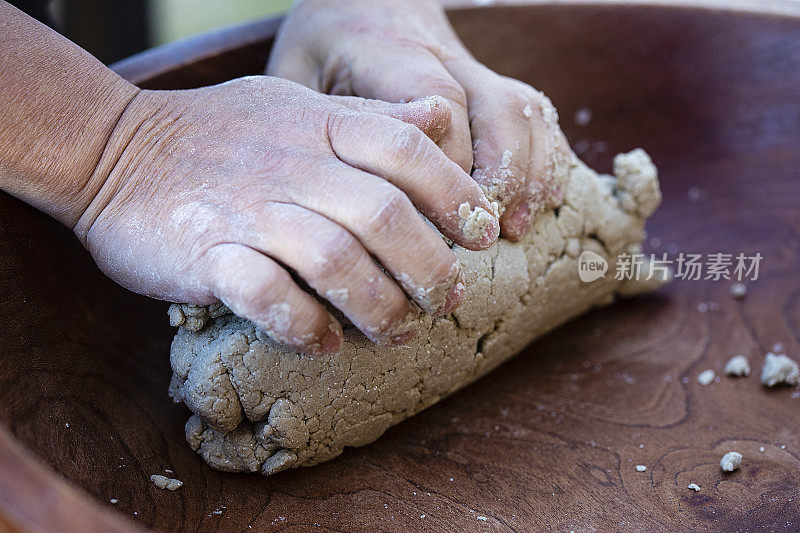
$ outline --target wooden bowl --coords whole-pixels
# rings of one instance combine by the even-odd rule
[[[131,531],[143,526],[166,530],[334,530],[339,531],[584,530],[794,529],[800,527],[800,401],[797,389],[764,390],[757,379],[762,355],[777,343],[797,359],[800,345],[800,7],[791,1],[645,2],[622,1],[529,3],[452,10],[452,22],[477,58],[501,73],[527,81],[553,97],[569,139],[589,164],[608,171],[612,154],[643,145],[660,167],[665,203],[650,222],[649,249],[657,253],[761,253],[760,273],[741,302],[729,296],[730,281],[676,281],[654,296],[622,302],[565,326],[475,385],[391,430],[379,441],[320,466],[286,472],[271,478],[213,472],[183,441],[185,410],[168,399],[170,329],[164,304],[128,293],[103,276],[68,230],[16,200],[0,194],[0,414],[0,528],[63,531]],[[119,73],[146,88],[197,87],[261,71],[279,21],[269,20],[213,33],[144,53],[116,65]],[[726,360],[738,352],[749,356],[756,375],[700,386],[694,376],[708,367],[720,372]],[[186,485],[174,493],[156,489],[148,477],[169,468]],[[723,476],[717,462],[728,450],[739,450],[745,458],[739,471]],[[691,481],[703,487],[699,493],[686,489]]]

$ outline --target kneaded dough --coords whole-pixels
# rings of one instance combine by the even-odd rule
[[[389,428],[485,375],[538,337],[594,307],[610,304],[617,295],[632,295],[655,289],[669,277],[644,263],[638,280],[616,279],[617,256],[627,253],[640,253],[645,219],[655,211],[661,199],[655,166],[643,150],[638,149],[614,159],[614,176],[598,175],[570,153],[555,173],[563,176],[563,198],[557,208],[539,212],[532,230],[518,243],[501,239],[488,250],[474,252],[452,245],[462,265],[467,290],[462,304],[452,315],[436,318],[422,314],[419,334],[402,347],[379,348],[352,326],[345,327],[342,348],[336,355],[310,357],[278,345],[250,322],[218,307],[204,311],[196,306],[173,306],[169,317],[179,328],[171,347],[173,377],[169,392],[176,402],[183,402],[195,413],[186,424],[186,440],[212,467],[222,470],[270,474],[289,468],[314,465],[338,456],[346,446],[363,446],[375,440]],[[594,252],[609,262],[605,277],[583,283],[578,276],[578,256],[584,251]]]

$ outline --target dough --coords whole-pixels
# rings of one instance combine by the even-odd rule
[[[751,369],[747,357],[743,355],[737,355],[733,357],[726,363],[725,370],[726,375],[731,376],[750,376]]]
[[[161,489],[172,491],[175,491],[183,486],[183,482],[177,479],[169,478],[163,475],[157,474],[149,476],[154,485]]]
[[[723,472],[732,472],[738,469],[741,464],[742,460],[742,454],[738,452],[733,451],[725,454],[722,458],[720,462],[720,466]]]
[[[773,387],[779,384],[796,385],[800,384],[800,367],[798,363],[788,357],[784,354],[775,354],[770,352],[765,355],[765,359],[761,375],[761,380],[762,384],[768,387]]]
[[[712,369],[708,369],[698,374],[697,379],[698,383],[703,386],[706,386],[712,383],[715,379],[715,373]]]
[[[271,474],[287,468],[312,465],[335,458],[346,446],[363,446],[375,440],[389,428],[485,375],[538,337],[593,308],[611,303],[617,295],[632,295],[654,289],[666,281],[669,275],[644,263],[638,280],[615,279],[618,254],[640,253],[645,219],[653,213],[661,199],[656,170],[645,151],[638,149],[614,158],[614,177],[597,175],[571,153],[554,163],[553,175],[562,175],[563,199],[556,208],[539,212],[533,228],[520,243],[501,239],[488,250],[473,252],[452,246],[463,267],[467,290],[462,305],[449,317],[420,316],[420,333],[403,347],[379,348],[351,326],[345,328],[342,349],[333,356],[310,357],[280,346],[248,321],[215,308],[204,312],[193,306],[172,306],[171,322],[181,324],[170,350],[174,375],[169,391],[175,402],[183,402],[195,413],[186,424],[186,440],[212,467],[222,470]],[[609,263],[604,277],[586,283],[578,277],[579,255],[588,250]]]

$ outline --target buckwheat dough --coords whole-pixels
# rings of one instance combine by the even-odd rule
[[[713,382],[715,378],[715,373],[712,369],[708,369],[698,374],[697,379],[698,383],[703,386],[707,386]]]
[[[720,462],[720,466],[723,472],[732,472],[738,469],[741,464],[742,460],[742,454],[738,452],[732,451],[725,454],[722,458]]]
[[[737,355],[733,357],[726,363],[725,370],[726,375],[738,377],[750,375],[751,369],[749,362],[746,356],[742,355]]]
[[[645,151],[638,149],[614,159],[614,177],[597,175],[573,155],[557,158],[550,175],[562,177],[563,198],[557,208],[538,213],[533,229],[517,244],[503,239],[486,251],[474,252],[452,246],[462,265],[466,286],[464,301],[452,315],[436,318],[423,314],[419,319],[420,333],[403,347],[379,348],[351,326],[345,327],[342,348],[336,355],[312,357],[282,347],[248,321],[218,307],[204,311],[192,306],[174,306],[170,313],[171,323],[181,325],[171,347],[173,377],[169,392],[176,402],[183,402],[195,413],[186,424],[186,440],[212,467],[222,470],[270,474],[289,468],[314,465],[338,456],[346,446],[363,446],[375,440],[389,428],[485,375],[538,337],[590,309],[612,303],[616,295],[633,295],[654,289],[666,281],[666,275],[645,263],[639,280],[615,279],[617,256],[627,253],[640,253],[645,219],[653,213],[661,199],[656,170]],[[578,276],[578,255],[588,249],[609,261],[605,277],[585,284]]]
[[[779,384],[796,385],[800,384],[800,367],[798,363],[788,357],[784,354],[775,354],[770,352],[765,355],[764,365],[762,369],[761,378],[762,384],[768,387],[773,387]]]

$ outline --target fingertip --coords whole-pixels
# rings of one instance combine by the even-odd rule
[[[452,109],[448,101],[444,98],[440,96],[435,95],[409,102],[399,118],[405,122],[415,125],[432,140],[437,143],[444,137],[452,121]]]
[[[445,129],[451,122],[453,114],[452,107],[446,98],[438,95],[434,95],[424,98],[421,102],[425,103],[428,107],[430,115],[435,122],[440,122]]]
[[[513,241],[517,241],[523,237],[531,228],[533,220],[533,212],[529,203],[523,201],[505,213],[501,220],[501,227],[503,236],[508,239]]]
[[[453,239],[465,248],[474,251],[486,249],[494,244],[500,236],[501,227],[494,208],[486,202],[486,207],[477,206],[473,208],[468,201],[459,206],[457,213],[461,235],[461,239]]]
[[[415,337],[419,332],[419,312],[409,304],[409,310],[401,319],[397,320],[390,326],[379,331],[372,331],[370,332],[363,330],[367,337],[379,346],[392,347],[403,345]]]
[[[213,265],[210,284],[213,294],[236,314],[251,321],[275,341],[299,352],[313,356],[334,353],[340,348],[342,337],[341,326],[322,304],[298,286],[283,267],[270,258],[246,246],[234,244],[224,244],[217,247],[212,256]]]
[[[485,233],[481,239],[480,243],[485,249],[491,246],[499,239],[501,232],[501,226],[500,222],[497,218],[493,216],[490,221],[490,223]]]
[[[463,273],[460,272],[455,282],[448,292],[446,297],[444,306],[440,314],[444,316],[450,314],[460,305],[463,300],[466,288],[466,286],[464,282]]]
[[[329,332],[325,333],[321,345],[321,349],[324,355],[332,355],[336,353],[340,350],[343,340],[343,333],[340,324],[334,318],[328,325]]]
[[[398,346],[403,344],[409,341],[415,337],[417,333],[416,331],[409,331],[404,333],[392,336],[390,340],[390,344],[394,346]]]

